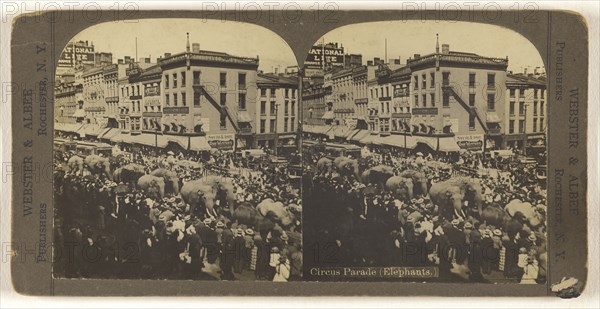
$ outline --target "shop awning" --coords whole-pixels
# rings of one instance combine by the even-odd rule
[[[496,113],[492,112],[488,112],[486,115],[486,122],[491,123],[499,123],[501,122],[500,118]]]
[[[334,112],[332,111],[326,111],[322,117],[321,119],[330,120],[330,119],[334,119]]]
[[[327,134],[332,128],[332,126],[320,125],[318,125],[313,128],[313,132],[311,133],[320,134]]]
[[[348,141],[359,132],[362,130],[359,129],[355,129],[353,130],[347,135],[346,140],[348,140]]]
[[[332,132],[335,137],[339,137],[346,138],[351,132],[351,130],[346,126],[333,126],[329,133],[331,136]]]
[[[117,135],[120,133],[120,129],[116,128],[107,128],[107,130],[103,133],[98,136],[98,138],[106,139],[110,139],[116,135]]]
[[[56,122],[54,125],[54,130],[65,132],[77,132],[82,126],[82,124],[80,123],[68,123]]]
[[[350,137],[349,140],[354,141],[359,141],[366,137],[366,136],[370,134],[369,130],[359,130],[356,134]]]
[[[448,152],[456,152],[460,151],[461,148],[458,146],[456,141],[454,137],[442,137],[444,138],[439,138],[439,151]]]
[[[408,149],[414,149],[416,145],[416,141],[414,137],[410,135],[392,135],[382,138],[382,144],[390,146]]]
[[[414,136],[416,144],[417,143],[421,143],[425,144],[431,148],[432,150],[436,150],[437,148],[437,137],[419,136]]]
[[[365,144],[371,144],[378,145],[382,144],[382,139],[379,135],[369,134],[360,140],[359,142]]]
[[[208,143],[207,137],[203,136],[193,136],[195,137],[190,137],[190,149],[188,150],[197,151],[206,151],[211,149],[211,147]]]
[[[252,118],[250,116],[248,112],[244,111],[240,111],[239,113],[238,111],[238,122],[243,122],[247,123],[252,122]]]
[[[77,109],[73,115],[73,117],[78,118],[84,118],[85,116],[86,115],[84,110],[82,109],[78,109],[78,111]]]

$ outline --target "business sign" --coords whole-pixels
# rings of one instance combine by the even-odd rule
[[[474,151],[481,151],[483,150],[484,138],[483,134],[473,134],[469,135],[456,135],[455,138],[458,146],[462,149]]]
[[[58,67],[74,67],[76,63],[88,64],[93,65],[95,60],[94,55],[95,55],[93,46],[89,46],[81,45],[81,43],[74,43],[70,42],[64,49],[59,58]]]
[[[164,107],[163,109],[163,113],[166,114],[188,114],[189,112],[189,107]]]
[[[414,115],[437,115],[438,113],[438,108],[433,107],[431,108],[413,108],[412,113]]]
[[[212,135],[207,135],[208,144],[213,148],[226,151],[233,150],[234,146],[235,136],[235,134],[210,134]]]
[[[158,86],[146,86],[144,90],[144,95],[147,96],[156,96],[160,95],[160,90]]]
[[[306,59],[304,63],[305,67],[310,68],[322,68],[323,63],[328,64],[337,65],[341,66],[344,62],[344,52],[343,48],[337,48],[333,46],[313,46],[310,50]]]

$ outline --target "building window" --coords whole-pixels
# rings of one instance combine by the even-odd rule
[[[177,80],[177,73],[173,73],[173,88],[177,88],[178,87]]]
[[[288,118],[285,118],[284,121],[284,125],[283,132],[287,132],[288,122],[289,121]]]
[[[495,110],[495,94],[488,94],[488,101],[487,99],[488,110],[492,110],[491,111]]]
[[[186,97],[186,93],[184,92],[181,93],[181,98],[182,106],[186,106],[187,102]]]
[[[520,103],[519,106],[519,115],[525,115],[526,109],[526,107],[524,103]]]
[[[422,98],[423,107],[426,107],[427,106],[426,101],[427,103],[427,96],[428,95],[424,94],[423,93]]]
[[[419,99],[418,95],[415,95],[414,98],[414,106],[417,107],[419,106]]]
[[[540,118],[540,131],[544,131],[545,127],[544,126],[544,118]]]
[[[289,101],[286,101],[285,105],[284,103],[284,114],[285,116],[289,116]]]
[[[276,94],[276,89],[272,88],[271,90],[270,88],[270,96],[271,98],[275,98]]]
[[[537,118],[534,118],[533,121],[533,125],[532,132],[537,132]]]
[[[285,89],[285,98],[289,98],[289,90],[291,89]]]
[[[491,73],[488,73],[488,80],[487,82],[488,88],[494,88],[495,86],[495,74]]]
[[[276,132],[275,121],[276,123],[275,119],[271,119],[270,122],[270,133],[272,133]]]
[[[200,107],[201,101],[201,96],[199,92],[194,92],[194,107]]]
[[[510,94],[510,98],[513,98],[514,100],[515,96],[515,89],[511,89],[509,90]]]
[[[220,116],[220,127],[221,129],[225,129],[227,128],[226,115],[223,113],[221,113]]]
[[[173,93],[173,105],[176,106],[178,105],[177,93]]]
[[[541,99],[544,99],[545,97],[545,93],[544,95],[545,90],[542,89],[541,91],[540,89],[540,93]]]
[[[241,110],[246,110],[246,95],[245,93],[241,93],[239,94],[238,95],[238,109]]]
[[[471,130],[475,130],[475,116],[471,114],[469,116],[469,129]]]
[[[515,102],[510,102],[509,105],[509,114],[510,116],[514,116],[515,114]]]
[[[533,112],[534,116],[537,116],[538,114],[538,105],[536,101],[534,101],[533,104]]]
[[[544,102],[540,102],[540,115],[543,116],[544,116],[545,112],[544,106]]]
[[[430,73],[430,88],[434,88],[435,86],[435,73]]]
[[[198,71],[194,71],[193,74],[193,85],[200,85],[200,72]]]
[[[246,89],[246,73],[239,73],[238,76],[238,83],[239,89]]]
[[[371,98],[375,98],[374,97],[373,89],[370,89],[370,94]]]
[[[426,74],[422,74],[422,81],[421,79],[422,84],[422,88],[425,89],[426,87]]]
[[[509,134],[513,134],[515,130],[514,131],[515,122],[514,120],[510,120],[509,123]]]
[[[443,81],[443,86],[449,86],[449,78],[450,72],[444,72],[442,73]]]
[[[534,99],[537,99],[538,97],[538,89],[534,89],[533,91],[534,95]]]
[[[266,115],[266,101],[261,101],[260,110],[260,115]]]
[[[165,79],[165,88],[167,88],[167,90],[170,86],[169,79],[169,75],[164,74],[166,75],[164,75]]]
[[[226,93],[221,93],[220,96],[220,103],[223,107],[224,106],[226,105],[226,101],[227,95]]]
[[[266,89],[262,88],[261,87],[260,92],[261,97],[266,97]]]
[[[525,120],[519,120],[519,133],[525,133]]]
[[[418,79],[418,75],[415,75],[414,78],[414,88],[415,90],[419,89]]]
[[[443,105],[441,106],[445,107],[449,107],[450,99],[450,94],[446,91],[444,91],[443,94]]]
[[[291,115],[294,116],[295,116],[295,103],[293,100],[291,103]]]
[[[165,94],[165,104],[166,106],[170,106],[170,96],[169,94]]]
[[[266,131],[266,122],[263,118],[261,121],[260,119],[260,133],[265,133]]]
[[[430,105],[433,107],[435,107],[435,93],[431,93],[430,96]]]
[[[290,121],[290,130],[292,133],[295,129],[295,118],[292,117]]]
[[[186,86],[186,72],[182,72],[181,75],[181,86],[184,87]]]
[[[477,96],[473,93],[470,93],[469,96],[469,106],[474,107],[475,105],[475,96]]]
[[[221,72],[220,75],[220,87],[225,88],[227,88],[227,79],[226,81],[227,74],[225,72]]]
[[[271,104],[270,105],[270,115],[272,116],[276,115],[276,105],[277,104],[273,103]]]
[[[292,98],[295,99],[296,97],[296,90],[292,89],[291,91],[292,95]]]
[[[476,87],[476,74],[474,73],[469,73],[469,87],[472,88]]]
[[[136,95],[139,96],[141,95],[140,90],[140,86],[138,85],[136,85],[136,93],[137,91]]]

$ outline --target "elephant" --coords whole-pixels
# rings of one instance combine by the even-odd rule
[[[185,202],[191,205],[192,214],[196,207],[201,206],[205,206],[209,214],[213,215],[217,199],[218,201],[224,200],[228,205],[232,214],[234,213],[235,194],[232,179],[227,177],[213,176],[208,176],[201,179],[188,182],[183,185],[180,191],[180,195]]]
[[[156,199],[162,199],[164,196],[165,185],[164,180],[160,177],[149,175],[144,175],[138,179],[137,185],[141,189],[150,197]]]
[[[73,173],[79,171],[79,172],[83,172],[84,166],[84,159],[76,155],[75,155],[70,158],[69,158],[67,162],[68,170],[69,173]]]
[[[294,217],[292,213],[284,206],[282,202],[275,202],[271,199],[265,199],[257,205],[257,209],[263,217],[267,217],[270,212],[275,216],[276,220],[284,226],[288,226],[294,222]]]
[[[418,195],[427,195],[428,193],[428,186],[427,179],[424,173],[418,171],[412,170],[405,170],[399,175],[402,177],[407,178],[411,178],[413,181],[414,186],[413,189],[413,193],[415,196]]]
[[[493,206],[489,206],[482,210],[481,217],[482,221],[487,224],[492,225],[496,227],[503,227],[510,218],[507,214],[505,210],[499,207]]]
[[[541,225],[543,221],[541,214],[539,214],[531,204],[532,203],[524,202],[518,199],[514,199],[507,204],[504,209],[510,216],[514,218],[522,216],[524,220],[530,227],[535,228]]]
[[[458,216],[465,218],[467,214],[463,208],[463,202],[468,201],[470,205],[474,205],[476,208],[479,215],[482,213],[482,197],[480,184],[467,179],[458,178],[454,178],[446,181],[436,183],[432,185],[429,191],[429,195],[433,203],[439,206],[439,210],[441,215],[446,218],[452,218],[452,212]]]
[[[138,179],[145,174],[145,170],[143,166],[138,164],[131,163],[119,168],[114,171],[113,176],[113,180],[117,182],[130,183],[137,183]]]
[[[255,227],[258,225],[258,221],[263,217],[257,209],[253,207],[249,202],[243,202],[235,209],[233,215],[233,219],[237,221],[240,224],[244,224],[251,227]]]
[[[176,172],[161,168],[151,171],[151,175],[164,178],[165,184],[165,192],[174,196],[179,194],[179,177],[178,177]]]
[[[354,175],[358,180],[360,176],[359,169],[359,165],[357,160],[348,158],[346,157],[338,157],[334,159],[333,163],[339,173],[346,176],[353,175]]]
[[[96,155],[88,155],[84,160],[85,165],[91,173],[97,175],[104,174],[110,179],[112,179],[112,173],[111,175],[110,164],[108,158],[103,157]]]
[[[408,201],[413,198],[413,190],[414,186],[412,178],[407,178],[399,176],[393,176],[386,180],[385,186],[387,190],[391,191],[394,196],[405,201]]]
[[[381,188],[385,186],[387,180],[393,176],[394,174],[393,168],[385,165],[378,165],[367,170],[363,172],[361,178],[364,184],[368,185],[369,184],[378,184]]]
[[[320,174],[324,174],[328,173],[332,171],[333,163],[333,161],[328,158],[324,157],[320,159],[319,159],[317,163],[317,173]]]

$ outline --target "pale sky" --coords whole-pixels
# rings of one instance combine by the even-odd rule
[[[529,66],[528,72],[532,72],[534,67],[544,67],[543,61],[538,51],[527,39],[516,32],[502,27],[484,24],[463,22],[450,22],[392,21],[390,22],[380,22],[364,23],[345,26],[335,29],[324,35],[325,42],[341,42],[347,53],[357,53],[363,55],[363,64],[375,57],[385,58],[385,39],[387,38],[388,59],[401,58],[401,64],[405,63],[407,58],[417,54],[425,55],[435,52],[436,40],[436,33],[439,33],[440,49],[442,44],[450,44],[450,51],[471,52],[484,56],[502,58],[509,57],[508,71],[522,72],[524,67]]]
[[[186,32],[190,32],[190,45],[195,42],[200,43],[200,49],[223,52],[237,56],[255,57],[259,55],[259,71],[272,72],[274,66],[280,65],[282,69],[288,66],[296,66],[297,62],[291,49],[283,39],[273,32],[265,28],[247,23],[225,22],[218,20],[180,19],[141,19],[133,22],[108,22],[90,27],[77,34],[71,41],[85,40],[94,42],[95,51],[112,52],[113,56],[113,62],[125,56],[135,57],[135,40],[137,36],[138,58],[151,56],[152,62],[155,62],[156,58],[167,52],[174,54],[184,52],[186,47]]]

